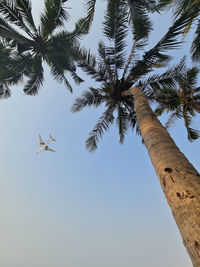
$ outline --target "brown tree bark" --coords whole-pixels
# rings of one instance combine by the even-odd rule
[[[157,118],[150,107],[148,102],[144,94],[141,89],[136,87],[137,88],[132,88],[126,91],[126,95],[133,95],[135,108],[137,119],[144,142],[150,156],[153,165],[155,169],[165,196],[170,207],[182,237],[183,242],[192,261],[194,267],[200,267],[200,175],[179,149],[167,131],[162,125]]]

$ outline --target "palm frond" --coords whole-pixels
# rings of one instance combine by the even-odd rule
[[[73,67],[72,65],[72,69],[68,63],[67,68],[71,75],[75,83],[79,85],[81,83],[84,81],[76,72]]]
[[[0,83],[0,99],[2,99],[7,98],[11,96],[11,92],[7,85],[8,84],[2,83]]]
[[[5,63],[4,68],[1,68],[0,75],[0,82],[4,82],[8,85],[12,85],[16,84],[23,79],[24,75],[26,76],[28,74],[32,64],[32,58],[30,54],[28,53],[24,55],[19,54],[16,52],[17,53],[12,53],[10,57],[6,59],[6,61],[2,59],[2,64]]]
[[[75,29],[73,31],[73,35],[78,35],[76,36],[84,35],[88,34],[89,29],[88,26],[89,28],[87,21],[88,20],[84,17],[82,18],[81,18],[77,21],[75,25]]]
[[[80,45],[77,36],[76,36],[69,32],[65,30],[62,30],[57,33],[53,33],[55,34],[51,36],[47,42],[47,45],[49,52],[54,53],[61,54],[65,53],[65,55],[73,57],[74,59],[78,59],[79,54],[76,53],[78,53],[80,48],[79,47]]]
[[[73,90],[73,89],[70,83],[64,75],[63,76],[63,80],[66,87],[72,94]]]
[[[182,42],[180,39],[180,41],[176,38],[180,35],[183,34],[183,27],[186,25],[190,18],[190,10],[174,22],[174,24],[170,27],[168,31],[164,36],[154,47],[144,54],[143,59],[138,61],[134,67],[131,70],[129,77],[130,80],[134,78],[140,77],[145,74],[152,70],[152,69],[155,64],[159,64],[163,62],[166,62],[170,57],[166,54],[164,53],[168,51],[168,50],[173,49],[179,47]]]
[[[135,112],[130,112],[128,116],[128,121],[129,119],[130,127],[133,129],[131,130],[135,129],[136,123],[137,125],[137,120]]]
[[[32,41],[21,34],[15,29],[8,24],[1,16],[0,18],[0,35],[3,39],[4,38],[9,41],[14,40],[18,43],[22,43],[21,42],[28,44],[31,44]]]
[[[189,15],[189,19],[187,23],[184,25],[183,26],[184,29],[183,34],[183,38],[184,38],[186,34],[187,34],[198,17],[200,12],[200,1],[198,0],[181,0],[177,1],[167,0],[160,0],[158,5],[161,9],[166,6],[173,7],[173,9],[174,15],[176,19],[179,17],[185,16],[185,14],[188,14]],[[192,45],[192,50],[194,49],[195,45],[195,38],[193,42],[194,48]],[[196,40],[196,44],[198,45],[198,40]],[[199,34],[196,31],[197,35]]]
[[[102,137],[104,133],[104,131],[107,131],[114,120],[113,112],[113,108],[111,107],[107,107],[109,108],[105,110],[102,115],[99,119],[97,123],[89,134],[89,136],[87,140],[86,141],[86,148],[90,150],[91,152],[97,149],[97,144]]]
[[[177,11],[176,9],[175,16],[177,17],[182,14],[183,14],[189,10],[190,10],[191,14],[190,19],[186,25],[184,29],[183,38],[188,33],[191,28],[193,23],[198,16],[200,11],[199,4],[200,4],[199,0],[195,1],[188,1],[186,0],[182,3],[177,3]],[[191,11],[192,9],[192,13]]]
[[[51,63],[50,65],[51,69],[51,73],[54,78],[57,82],[61,83],[65,82],[64,83],[69,91],[72,92],[73,90],[71,85],[65,76],[64,73],[63,69],[62,69],[57,65],[52,62]]]
[[[32,8],[30,0],[16,0],[17,6],[18,9],[24,20],[25,21],[26,21],[30,28],[31,29],[35,32],[37,32],[37,31],[32,15]]]
[[[37,94],[40,87],[43,83],[44,78],[43,73],[44,72],[43,70],[41,58],[36,56],[33,60],[31,68],[30,73],[27,75],[29,79],[28,80],[24,88],[24,93],[28,95],[35,95]]]
[[[48,50],[46,55],[47,63],[50,65],[52,73],[55,79],[59,82],[65,82],[65,83],[70,90],[71,92],[71,87],[67,81],[66,83],[66,78],[64,75],[65,72],[70,72],[71,75],[74,80],[77,84],[79,84],[84,81],[83,80],[76,72],[76,66],[74,63],[74,59],[72,54],[71,56],[71,52],[69,48],[68,51],[65,47],[65,44],[60,46],[58,42],[54,42],[49,45]]]
[[[83,48],[78,51],[77,51],[79,55],[78,64],[79,67],[82,68],[83,71],[89,75],[94,79],[97,81],[107,81],[106,70],[103,64],[102,66],[98,65],[97,64],[95,56],[92,54],[91,53],[89,49],[87,52],[87,50]]]
[[[129,125],[129,115],[126,109],[127,108],[122,107],[121,103],[120,105],[119,103],[117,109],[118,114],[116,118],[116,122],[118,126],[120,139],[119,142],[122,144],[124,141],[125,135],[128,129]]]
[[[122,47],[125,47],[124,40],[124,38],[127,34],[128,29],[127,26],[127,10],[125,2],[122,0],[109,0],[108,3],[106,12],[103,25],[103,31],[105,35],[108,39],[114,40],[118,38],[119,38],[119,45],[121,47],[120,45],[123,45]],[[121,43],[123,40],[122,44]]]
[[[188,102],[189,98],[192,102],[193,96],[192,96],[195,92],[195,85],[197,82],[197,76],[199,72],[199,69],[197,67],[193,67],[189,69],[188,69],[179,84],[179,88],[178,92],[183,101],[184,101]]]
[[[135,129],[136,127],[136,134],[140,136],[141,136],[141,133],[139,125],[137,122]],[[143,139],[142,138],[142,143],[144,143]]]
[[[187,130],[188,136],[188,140],[192,142],[192,141],[197,139],[200,138],[200,131],[194,129],[190,127],[192,120],[192,119],[188,112],[184,112],[183,115],[185,126]]]
[[[78,112],[80,111],[87,106],[92,106],[97,107],[105,101],[106,101],[106,97],[100,93],[98,89],[91,87],[90,86],[89,90],[83,92],[81,96],[75,99],[75,101],[71,109],[73,113],[74,112]]]
[[[129,55],[126,65],[125,64],[123,73],[122,78],[125,78],[126,75],[128,70],[130,69],[130,65],[132,66],[131,62],[133,57],[138,44],[137,40],[136,42],[135,40],[132,45],[131,50],[129,54]]]
[[[65,21],[68,20],[68,14],[63,6],[65,1],[57,0],[45,0],[45,9],[44,13],[41,14],[41,33],[43,37],[47,38],[47,36],[51,35],[56,28],[59,27],[63,26]]]
[[[153,98],[153,102],[154,102],[158,103],[158,107],[156,108],[155,112],[157,115],[161,115],[164,111],[170,112],[178,109],[181,108],[182,104],[181,104],[179,95],[177,91],[177,88],[165,87],[167,88],[162,88],[162,90],[156,92],[158,93],[153,96],[153,97],[150,97],[151,100]]]
[[[198,20],[198,24],[195,32],[195,36],[191,47],[192,59],[195,63],[196,62],[200,61],[200,20]]]
[[[182,83],[180,83],[180,85],[182,88],[182,90],[187,89],[192,90],[193,86],[194,87],[198,80],[199,69],[196,67],[190,67],[192,68],[188,69],[185,75],[184,79],[182,79]]]
[[[87,0],[85,3],[85,7],[87,11],[87,13],[86,17],[84,17],[78,20],[75,26],[75,29],[73,33],[74,34],[80,35],[81,34],[87,34],[89,31],[91,27],[94,16],[96,1],[97,0]]]
[[[54,54],[54,56],[52,58],[52,62],[55,67],[56,65],[56,69],[60,71],[60,73],[70,72],[71,75],[76,84],[80,85],[79,84],[84,81],[76,72],[76,64],[75,66],[73,58],[69,56],[64,53],[59,53],[61,54]],[[66,82],[65,78],[64,81]],[[68,83],[67,81],[66,86]]]
[[[194,9],[200,10],[198,9],[199,5],[199,0],[193,0],[195,1],[187,0],[180,0],[182,1],[178,1],[177,0],[176,5],[175,9],[176,7],[175,16],[177,17],[182,14],[186,11],[193,8]]]
[[[134,106],[134,98],[131,96],[126,96],[126,97],[123,102],[124,107],[126,108],[126,112],[128,113],[128,121],[129,125],[132,129],[133,130],[134,130],[136,126],[137,128],[137,119]]]
[[[111,46],[107,48],[107,55],[109,55],[110,61],[110,62],[113,66],[116,78],[118,77],[117,70],[123,67],[125,60],[125,54],[124,49],[126,46],[125,38],[127,34],[128,30],[127,23],[127,6],[125,2],[121,0],[112,1],[112,0],[108,2],[107,10],[105,15],[103,31],[105,36],[109,39],[113,41],[113,47],[111,44]]]
[[[170,128],[174,124],[176,119],[178,119],[182,118],[182,114],[180,109],[178,108],[176,111],[171,114],[170,115],[166,123],[165,124],[166,129]]]
[[[180,63],[164,72],[163,74],[159,75],[160,74],[155,74],[147,78],[146,80],[140,81],[140,87],[143,88],[147,96],[148,97],[155,98],[156,100],[156,96],[165,88],[178,88],[180,83],[184,80],[186,73],[187,70],[185,62],[185,56],[180,62]]]
[[[16,25],[27,32],[29,35],[30,33],[30,32],[28,28],[26,26],[23,20],[23,18],[18,8],[17,9],[16,1],[14,0],[8,0],[10,1],[5,0],[1,0],[0,3],[0,12],[7,21],[12,23]]]
[[[147,5],[147,1],[143,0],[128,0],[128,3],[130,7],[130,20],[133,26],[133,30],[134,38],[135,40],[139,40],[143,38],[147,38],[151,29],[152,29],[152,24],[149,18],[149,15],[148,10],[150,7],[151,6]],[[151,5],[153,5],[153,2],[156,2],[154,1],[152,1]]]
[[[85,2],[85,6],[87,11],[87,16],[83,19],[82,23],[83,21],[82,27],[84,27],[85,33],[88,33],[91,27],[94,16],[96,1],[97,0],[88,0]]]
[[[154,112],[156,116],[160,116],[164,113],[165,109],[165,106],[161,105],[163,104],[158,104],[154,111]]]
[[[2,68],[6,65],[5,63],[10,57],[12,53],[12,49],[11,49],[6,45],[8,44],[2,41],[0,41],[0,68]]]
[[[159,0],[157,6],[158,9],[160,10],[166,7],[170,7],[169,8],[173,7],[174,11],[174,13],[175,17],[179,17],[178,16],[186,11],[193,6],[198,3],[198,0],[197,1],[185,0]]]
[[[157,8],[159,11],[166,7],[167,6],[171,5],[170,6],[173,4],[174,6],[174,0],[158,0],[157,7]]]

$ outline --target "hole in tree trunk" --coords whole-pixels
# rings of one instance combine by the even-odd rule
[[[164,171],[170,173],[174,172],[173,171],[173,169],[169,168],[165,168]]]
[[[166,182],[164,177],[163,179],[163,184],[164,188],[166,186]]]
[[[199,250],[200,250],[200,246],[199,242],[195,241],[194,240],[195,247]]]

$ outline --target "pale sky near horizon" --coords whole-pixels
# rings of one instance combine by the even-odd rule
[[[146,150],[142,144],[140,138],[130,131],[127,136],[124,145],[119,145],[117,130],[114,126],[103,138],[96,153],[89,153],[85,148],[84,142],[98,117],[100,110],[88,109],[76,114],[71,114],[70,109],[74,99],[78,95],[91,84],[91,79],[87,76],[84,83],[79,86],[74,86],[74,95],[70,94],[64,86],[56,83],[49,74],[49,69],[45,68],[45,82],[38,95],[33,97],[23,95],[22,86],[15,87],[11,98],[0,101],[0,122],[1,126],[0,143],[0,160],[1,164],[0,175],[0,212],[1,216],[0,225],[0,266],[5,267],[120,267],[193,267],[182,243],[180,235],[164,196]],[[195,167],[200,171],[199,140],[191,143],[187,140],[186,133],[182,122],[178,121],[170,132],[178,146],[184,153]],[[94,51],[98,40],[101,35],[101,20],[104,13],[105,1],[99,1],[93,28],[84,41],[84,45]],[[150,45],[159,40],[161,33],[167,29],[169,16],[154,15],[154,25],[159,25],[152,35]],[[51,133],[57,141],[50,145],[57,153],[44,152],[36,156],[34,152],[38,149],[38,133],[46,140]],[[73,9],[68,10],[72,18],[71,26],[83,14],[80,2],[70,0],[65,4]],[[42,9],[41,0],[33,0],[33,10],[36,17]],[[173,52],[175,63],[183,56],[180,50]],[[195,120],[194,127],[199,125],[199,121]]]

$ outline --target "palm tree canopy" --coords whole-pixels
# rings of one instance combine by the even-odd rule
[[[76,64],[75,66],[76,54],[73,52],[78,44],[78,35],[83,34],[80,23],[80,22],[77,23],[74,31],[70,32],[62,29],[64,23],[68,21],[69,16],[63,4],[68,0],[45,0],[45,5],[44,12],[41,14],[39,26],[36,26],[32,15],[31,0],[2,0],[0,3],[0,33],[1,41],[11,49],[11,53],[9,63],[5,68],[6,71],[0,73],[1,83],[8,87],[8,86],[16,83],[26,77],[27,81],[24,88],[25,94],[33,95],[37,93],[44,80],[43,68],[42,63],[45,62],[50,66],[53,77],[59,82],[64,82],[68,89],[72,92],[72,87],[65,76],[65,72],[69,72],[77,84],[83,80],[76,74]]]
[[[196,25],[196,29],[194,38],[192,43],[191,50],[192,57],[193,61],[200,61],[200,22],[199,18],[200,12],[200,1],[198,0],[159,0],[158,9],[161,9],[166,7],[173,7],[175,18],[183,16],[187,16],[188,18],[188,22],[184,27],[184,31],[183,36],[185,36],[191,28],[192,24]]]
[[[143,54],[142,60],[137,59],[137,51],[144,47],[146,36],[142,39],[139,39],[133,35],[133,44],[128,54],[127,52],[126,39],[128,32],[129,22],[127,16],[127,6],[125,1],[117,0],[113,0],[108,3],[103,26],[103,32],[107,40],[106,45],[102,40],[98,45],[98,60],[89,52],[83,49],[79,51],[79,66],[100,85],[96,88],[91,87],[87,90],[83,92],[82,96],[78,97],[72,107],[72,111],[75,112],[82,110],[85,106],[93,106],[97,107],[103,104],[105,109],[102,115],[93,129],[90,133],[89,137],[86,141],[87,148],[92,151],[97,148],[97,144],[104,132],[109,129],[110,125],[115,122],[118,126],[120,138],[120,143],[122,143],[126,133],[129,128],[137,127],[137,123],[132,96],[125,96],[124,92],[133,86],[138,86],[150,97],[159,88],[163,88],[169,87],[177,89],[187,71],[184,59],[176,66],[167,70],[162,74],[153,74],[146,78],[146,75],[159,66],[163,67],[170,57],[165,54],[165,50],[176,47],[180,44],[176,39],[176,34],[181,32],[180,23],[187,24],[187,18],[181,18],[178,23],[174,24],[160,41],[150,50]]]
[[[166,123],[166,128],[168,128],[173,124],[176,119],[183,118],[188,134],[188,140],[192,141],[200,137],[200,131],[191,128],[192,118],[198,113],[200,113],[200,88],[195,86],[197,81],[197,77],[199,70],[195,67],[192,68],[187,70],[185,75],[179,83],[178,88],[167,87],[160,90],[156,90],[150,97],[153,101],[157,101],[158,105],[155,111],[156,115],[160,115],[164,112],[171,113]]]
[[[128,19],[133,31],[136,40],[137,39],[141,39],[146,37],[147,38],[151,29],[152,29],[152,25],[149,16],[149,12],[152,12],[157,11],[157,7],[156,0],[121,0],[118,4],[127,7],[125,8],[126,12],[124,14]],[[92,23],[95,11],[95,7],[97,2],[96,0],[87,0],[86,2],[87,16],[85,21],[87,25],[88,31]],[[107,4],[108,8],[113,5],[113,0],[107,0]]]

